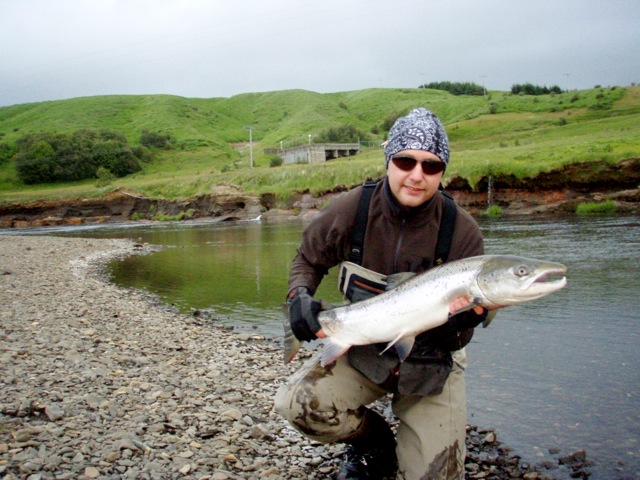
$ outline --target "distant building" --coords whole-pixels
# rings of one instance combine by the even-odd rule
[[[352,156],[360,153],[360,147],[359,143],[321,143],[317,144],[306,144],[295,147],[283,149],[265,149],[265,154],[275,154],[282,158],[284,164],[303,163],[322,163],[332,159]]]

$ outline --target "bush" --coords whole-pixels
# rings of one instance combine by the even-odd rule
[[[514,84],[511,89],[512,94],[531,95],[558,94],[563,93],[559,86],[555,85],[551,87],[542,86],[534,85],[530,83],[526,83],[524,84]]]
[[[100,166],[97,170],[96,175],[97,179],[96,186],[99,187],[103,187],[111,184],[116,178],[114,174],[104,167]]]
[[[171,149],[171,141],[172,139],[170,134],[165,134],[158,132],[151,132],[146,129],[142,131],[140,139],[140,144],[146,147],[151,147],[167,149]]]
[[[353,143],[357,142],[361,139],[367,138],[367,134],[358,129],[352,125],[344,125],[337,127],[332,127],[321,132],[316,139],[316,143]]]
[[[278,167],[282,165],[283,161],[283,160],[281,157],[277,156],[272,156],[270,160],[270,167]]]
[[[604,214],[613,214],[616,212],[617,208],[616,204],[610,200],[606,200],[608,201],[597,203],[599,202],[592,202],[582,203],[577,206],[576,211],[577,215]]]
[[[442,90],[447,91],[454,95],[471,95],[482,96],[486,93],[484,87],[471,82],[450,82],[446,81],[444,82],[433,82],[422,85],[418,88],[424,88]]]
[[[2,142],[4,143],[0,143],[0,165],[9,160],[14,156],[16,151],[15,147],[11,146],[10,144],[6,143]]]
[[[489,217],[501,217],[503,213],[503,211],[501,207],[497,205],[490,205],[485,212],[485,215]]]
[[[141,145],[134,145],[131,149],[134,156],[143,162],[148,163],[152,161],[153,155],[151,151],[147,148]]]
[[[117,132],[105,130],[100,131],[80,130],[70,134],[42,133],[26,135],[17,141],[16,167],[19,178],[26,184],[75,181],[97,177],[98,170],[101,166],[118,178],[140,170],[140,165],[128,144],[125,136]]]

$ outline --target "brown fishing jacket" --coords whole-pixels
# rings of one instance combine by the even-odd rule
[[[432,268],[438,233],[445,203],[443,195],[439,192],[429,201],[418,207],[406,210],[395,204],[386,179],[375,187],[369,208],[367,228],[363,248],[362,266],[385,275],[401,272],[419,273]],[[382,344],[352,347],[347,354],[351,364],[373,381],[401,393],[428,395],[439,393],[451,369],[451,351],[458,350],[469,342],[473,333],[472,329],[459,331],[447,324],[419,335],[409,357],[401,364],[395,350],[390,349],[380,356],[386,345]],[[329,269],[348,259],[350,242],[362,187],[358,187],[332,200],[304,230],[302,240],[290,271],[289,288],[304,286],[314,293]],[[482,233],[475,221],[462,207],[458,207],[448,261],[484,254]],[[471,311],[461,315],[477,316]]]

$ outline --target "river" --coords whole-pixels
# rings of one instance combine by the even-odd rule
[[[561,262],[569,267],[567,288],[544,299],[500,311],[488,329],[479,328],[467,349],[469,361],[467,374],[469,423],[495,429],[499,440],[512,447],[524,460],[534,463],[549,461],[556,463],[558,457],[583,448],[592,462],[592,479],[640,478],[640,219],[636,217],[597,217],[480,219],[487,253],[524,255]],[[183,311],[199,309],[235,327],[279,338],[281,334],[280,304],[286,291],[288,270],[303,228],[302,223],[264,224],[260,222],[240,222],[236,224],[169,224],[150,226],[57,228],[9,232],[101,237],[125,237],[172,247],[147,256],[129,258],[109,265],[114,283],[149,290]],[[330,273],[316,296],[337,301],[335,272]]]

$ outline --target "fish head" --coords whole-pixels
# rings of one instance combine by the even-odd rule
[[[567,266],[558,263],[516,256],[498,255],[493,256],[487,255],[480,268],[477,278],[477,296],[481,299],[481,303],[490,310],[522,303],[540,298],[559,290],[565,286],[567,282],[565,275]]]

